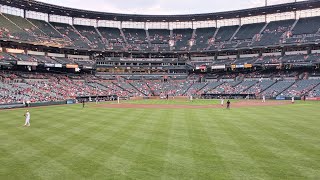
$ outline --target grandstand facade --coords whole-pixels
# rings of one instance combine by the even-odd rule
[[[1,82],[0,86],[2,99],[0,103],[5,104],[19,102],[29,99],[33,102],[58,101],[80,97],[99,96],[104,97],[115,95],[123,97],[143,96],[188,96],[192,95],[204,98],[217,97],[221,95],[236,95],[240,97],[247,95],[254,97],[266,96],[270,98],[306,97],[315,98],[319,97],[320,75],[319,69],[320,63],[320,1],[316,0],[297,2],[228,12],[186,15],[137,15],[95,12],[69,8],[33,1],[0,0],[0,54]]]

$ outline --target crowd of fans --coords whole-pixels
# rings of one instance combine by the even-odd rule
[[[17,36],[15,36],[11,35],[10,31],[6,28],[4,27],[0,27],[0,38],[4,38],[13,39],[19,40],[20,38]]]
[[[91,75],[59,74],[30,72],[0,71],[0,104],[15,103],[22,103],[26,101],[36,102],[59,101],[69,99],[73,99],[77,97],[90,96],[94,97],[99,96],[103,96],[116,95],[122,97],[166,96],[199,96],[203,94],[254,94],[258,96],[275,97],[279,95],[291,97],[291,96],[300,97],[305,95],[316,96],[319,94],[319,89],[320,79],[308,79],[310,73],[306,73],[288,72],[281,72],[275,73],[266,78],[262,72],[254,72],[246,74],[237,74],[223,75],[218,77],[215,82],[202,82],[204,77],[194,74],[185,79],[171,79],[164,81],[164,79],[146,79],[140,78],[136,80],[119,77],[111,80],[105,79],[99,76]],[[219,83],[218,79],[224,80]],[[284,77],[279,79],[279,75]],[[223,79],[220,77],[228,78],[230,79]]]
[[[61,100],[72,99],[76,97],[87,96],[99,96],[108,95],[108,92],[102,90],[88,85],[84,79],[79,80],[70,78],[68,75],[59,74],[39,73],[34,73],[11,72],[9,77],[7,72],[1,72],[0,75],[2,78],[0,86],[1,88],[1,103],[8,103],[17,102],[21,103],[26,101],[35,102],[60,101]],[[13,80],[20,77],[23,81],[17,82]]]
[[[312,98],[315,97],[320,97],[320,84],[317,86],[307,94],[307,96]]]
[[[235,94],[236,92],[236,86],[241,82],[237,81],[232,81],[230,82],[226,82],[217,87],[217,88],[209,90],[209,91],[206,92],[209,94]]]

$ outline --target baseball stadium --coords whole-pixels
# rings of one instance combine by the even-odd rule
[[[163,179],[167,180],[180,179],[264,179],[313,180],[320,179],[320,0],[294,1],[278,4],[255,7],[243,7],[239,10],[230,10],[218,12],[165,15],[134,14],[80,9],[34,0],[0,0],[0,180],[75,179]],[[215,2],[212,6],[220,5]]]

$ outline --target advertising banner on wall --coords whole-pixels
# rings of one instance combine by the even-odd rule
[[[47,67],[55,67],[55,64],[49,63],[45,63],[44,66]]]
[[[211,69],[225,69],[227,67],[224,65],[214,65],[216,66],[212,66]]]
[[[278,96],[277,95],[276,100],[285,100],[285,97],[283,96]]]
[[[74,69],[78,68],[78,65],[74,64],[66,64],[66,68]]]
[[[244,65],[236,65],[236,68],[244,68]]]
[[[320,97],[306,97],[306,100],[313,101],[320,101]]]
[[[22,49],[16,49],[6,48],[6,50],[9,54],[10,53],[23,54],[24,52],[24,50]]]
[[[196,66],[196,69],[199,70],[206,70],[207,69],[206,65],[199,65],[201,66]]]
[[[280,66],[280,64],[275,64],[277,63],[273,64],[264,64],[264,66]]]
[[[1,61],[0,60],[0,65],[10,65],[10,63],[9,62]]]
[[[93,69],[93,67],[91,66],[83,66],[83,69]]]
[[[62,68],[62,64],[54,64],[54,67]]]
[[[32,66],[36,66],[39,64],[36,62],[22,61],[17,61],[17,65],[21,65]]]

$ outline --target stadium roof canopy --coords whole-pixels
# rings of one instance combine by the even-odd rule
[[[129,21],[140,22],[157,22],[198,21],[200,21],[226,19],[238,18],[271,14],[287,12],[303,10],[316,8],[320,8],[320,0],[313,0],[296,2],[276,5],[261,7],[239,10],[222,12],[212,13],[197,14],[179,15],[149,15],[127,14],[100,12],[77,9],[60,6],[36,1],[32,0],[0,0],[0,4],[18,8],[30,11],[34,11],[43,13],[50,14],[73,17],[78,18],[83,18],[105,20]]]

